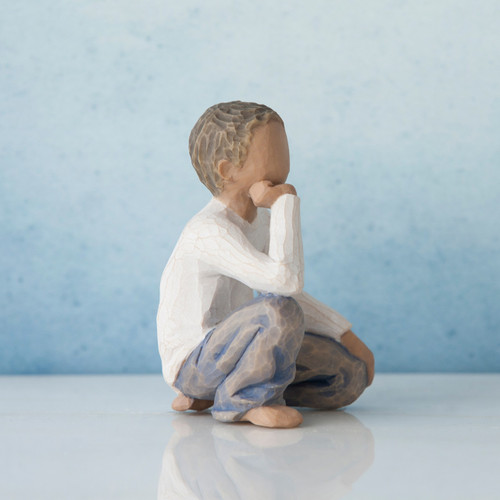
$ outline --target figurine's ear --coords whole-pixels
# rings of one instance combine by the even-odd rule
[[[232,163],[228,160],[224,159],[225,160],[221,160],[218,162],[217,169],[219,174],[223,180],[228,181],[233,179],[233,169],[234,167]]]

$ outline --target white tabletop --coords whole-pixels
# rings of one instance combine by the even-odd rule
[[[500,499],[500,375],[398,375],[378,374],[374,383],[356,403],[342,412],[303,410],[304,423],[297,429],[265,429],[246,423],[227,424],[214,421],[209,412],[180,414],[169,408],[174,395],[158,375],[0,377],[0,499],[147,499],[151,498],[306,499]]]

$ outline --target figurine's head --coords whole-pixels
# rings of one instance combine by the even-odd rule
[[[193,165],[202,183],[216,196],[220,194],[223,187],[223,179],[220,174],[219,169],[220,162],[227,161],[240,168],[246,160],[253,132],[257,127],[275,121],[283,125],[283,121],[277,113],[267,106],[249,102],[233,101],[225,103],[219,103],[207,109],[197,122],[191,132],[189,139],[189,151]]]

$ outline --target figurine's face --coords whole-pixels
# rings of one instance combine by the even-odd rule
[[[257,127],[253,132],[253,136],[250,143],[247,157],[243,165],[232,169],[231,175],[233,186],[247,191],[254,183],[264,180],[268,180],[274,184],[284,184],[289,174],[290,167],[289,148],[286,134],[284,128],[279,122],[272,121],[264,125]]]

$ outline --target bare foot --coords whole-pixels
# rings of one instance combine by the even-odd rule
[[[208,408],[213,405],[213,400],[208,400],[194,399],[181,394],[179,394],[175,399],[172,404],[172,409],[179,411],[194,410],[198,411],[202,411]]]
[[[275,428],[291,428],[296,427],[303,422],[303,418],[300,412],[290,407],[282,405],[272,405],[253,408],[245,413],[241,420],[242,421],[248,421],[256,425]]]

